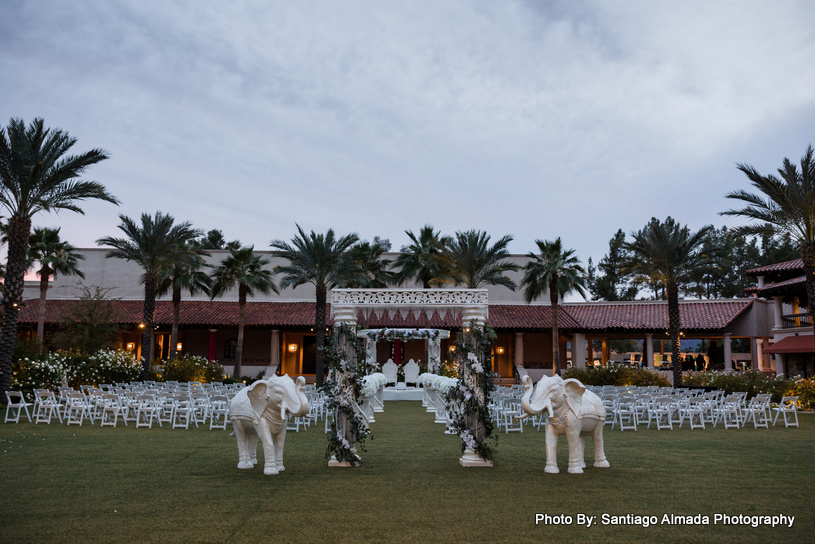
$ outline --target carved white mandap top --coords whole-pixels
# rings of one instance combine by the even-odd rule
[[[429,316],[434,311],[439,311],[443,315],[448,311],[462,315],[462,322],[484,323],[488,314],[488,290],[482,289],[332,289],[330,295],[331,308],[335,323],[355,323],[357,310],[394,312],[401,310],[414,312],[418,316],[422,311]]]

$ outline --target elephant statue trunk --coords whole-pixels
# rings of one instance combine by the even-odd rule
[[[522,398],[522,407],[525,413],[521,418],[529,417],[527,415],[538,415],[545,409],[549,418],[553,418],[554,414],[551,397],[547,395],[543,395],[545,388],[541,386],[541,382],[549,379],[544,375],[540,381],[537,389],[533,389],[532,381],[529,376],[524,376],[523,381],[525,388],[525,392]]]
[[[308,400],[305,394],[305,378],[301,376],[297,378],[295,384],[297,404],[285,397],[281,403],[281,417],[284,421],[289,414],[295,417],[302,417],[308,414],[309,408]]]

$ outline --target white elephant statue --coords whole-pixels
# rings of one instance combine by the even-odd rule
[[[569,473],[582,473],[585,466],[584,454],[585,436],[592,436],[594,441],[595,467],[602,468],[610,467],[605,455],[603,443],[603,430],[605,422],[605,410],[601,399],[589,390],[577,379],[564,379],[556,375],[550,378],[543,376],[533,391],[532,379],[527,375],[523,379],[525,390],[522,401],[522,407],[526,414],[518,417],[522,419],[545,411],[548,418],[545,432],[547,461],[545,469],[545,473],[558,473],[557,460],[557,443],[559,435],[566,434],[569,446]]]
[[[288,416],[303,417],[309,412],[308,400],[304,392],[305,380],[302,376],[295,381],[287,375],[283,376],[273,376],[267,380],[259,380],[238,392],[231,402],[228,417],[232,423],[237,440],[239,456],[238,469],[251,469],[257,462],[257,442],[259,437],[263,447],[265,475],[274,475],[284,470],[282,459],[286,433]]]

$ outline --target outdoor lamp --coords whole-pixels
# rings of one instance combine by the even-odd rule
[[[182,342],[178,342],[176,346],[176,351],[181,351],[182,349]]]
[[[135,348],[135,343],[133,342],[128,342],[126,345],[126,350],[129,351],[133,351]]]
[[[496,349],[496,352],[500,355],[504,354],[505,350],[504,347],[500,346],[499,345]]]
[[[292,353],[296,352],[298,347],[297,344],[293,343],[292,343],[288,345],[288,351]]]

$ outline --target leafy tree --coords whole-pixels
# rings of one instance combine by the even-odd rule
[[[212,283],[211,298],[222,296],[227,290],[237,286],[239,303],[239,320],[237,344],[233,374],[233,378],[240,379],[242,362],[242,350],[244,338],[245,308],[248,296],[254,296],[256,291],[267,295],[270,291],[279,292],[274,283],[272,271],[263,268],[271,262],[255,253],[252,245],[238,249],[230,248],[229,254],[212,273]]]
[[[626,250],[630,252],[630,260],[626,268],[664,286],[668,302],[669,331],[672,349],[672,361],[679,361],[680,349],[680,333],[679,292],[682,285],[688,282],[689,276],[698,266],[704,257],[701,250],[704,238],[713,227],[707,226],[694,233],[688,227],[679,225],[669,216],[663,223],[654,217],[645,228],[632,234],[633,241],[626,244]],[[681,365],[673,364],[674,386],[678,388],[681,384]]]
[[[236,249],[241,248],[241,243],[237,240],[227,242],[222,231],[218,229],[211,229],[205,234],[196,239],[195,243],[203,250]]]
[[[121,318],[114,304],[115,299],[107,297],[110,289],[80,285],[81,294],[77,303],[71,305],[68,313],[61,318],[57,325],[59,330],[54,336],[52,341],[54,345],[62,349],[75,350],[87,354],[94,353],[104,348],[110,348],[114,347],[116,336],[120,329],[119,323]]]
[[[489,285],[501,285],[515,291],[516,283],[505,274],[510,271],[516,271],[520,269],[518,265],[505,259],[510,256],[507,246],[513,240],[512,236],[504,236],[490,247],[490,237],[486,232],[473,230],[457,232],[455,236],[447,239],[442,248],[440,259],[442,264],[440,280],[473,289]]]
[[[754,167],[742,163],[737,165],[738,169],[744,173],[757,193],[738,190],[728,193],[725,197],[746,203],[744,208],[725,211],[721,214],[745,217],[758,222],[733,229],[741,234],[776,235],[788,235],[798,244],[804,267],[808,308],[811,315],[815,315],[815,151],[810,143],[800,161],[800,168],[786,157],[783,161],[782,167],[778,169],[778,176],[760,174]]]
[[[550,299],[552,319],[553,370],[557,375],[561,375],[559,343],[558,310],[559,300],[571,292],[575,291],[585,298],[585,271],[580,264],[572,249],[564,250],[560,237],[553,241],[547,241],[535,240],[538,247],[538,254],[532,253],[526,255],[529,259],[524,268],[524,274],[521,285],[524,289],[525,302],[530,303],[548,292]]]
[[[591,294],[595,299],[608,301],[635,300],[638,291],[637,287],[629,283],[630,275],[624,272],[624,267],[628,257],[625,247],[625,234],[620,228],[609,241],[609,251],[599,262],[597,268],[602,275],[597,276],[593,282],[588,282]]]
[[[411,280],[415,279],[421,282],[424,289],[429,289],[434,281],[442,276],[441,253],[446,239],[440,235],[440,231],[435,231],[431,225],[425,225],[420,231],[418,236],[409,231],[405,231],[411,241],[410,245],[402,246],[400,255],[393,261],[393,268],[398,271],[396,275],[396,282],[401,285]]]
[[[18,312],[23,292],[24,278],[28,261],[27,256],[33,216],[42,211],[66,210],[83,213],[78,203],[85,200],[96,199],[118,204],[118,200],[108,192],[101,183],[78,179],[88,167],[108,158],[108,153],[98,148],[76,155],[67,155],[77,141],[62,130],[45,129],[43,119],[37,118],[27,128],[21,119],[12,118],[5,129],[0,129],[0,205],[8,212],[8,248],[3,305],[5,311],[0,339],[0,393],[9,390],[11,363],[17,335]],[[0,402],[5,403],[5,399],[0,397]]]
[[[316,354],[316,380],[318,386],[322,386],[324,380],[325,364],[325,341],[327,290],[336,287],[344,287],[354,280],[358,272],[350,261],[350,249],[359,240],[356,233],[337,238],[332,228],[324,234],[317,234],[313,231],[307,235],[298,224],[297,231],[290,244],[280,240],[273,240],[270,245],[274,248],[273,256],[287,260],[290,264],[275,266],[275,272],[284,275],[280,283],[281,288],[295,287],[309,283],[315,285],[316,295],[315,316]]]
[[[118,227],[126,236],[121,238],[105,237],[97,240],[98,245],[109,246],[114,248],[107,252],[106,258],[117,258],[134,262],[140,266],[144,272],[141,278],[144,288],[142,351],[142,380],[149,379],[155,325],[154,321],[155,303],[159,288],[159,278],[172,268],[185,254],[185,244],[198,236],[201,232],[193,228],[189,222],[177,224],[172,216],[157,211],[154,217],[146,213],[141,214],[141,226],[125,215],[119,215],[121,223]]]
[[[40,294],[36,343],[39,352],[43,352],[44,342],[44,328],[46,309],[46,302],[49,280],[51,276],[56,277],[58,273],[67,276],[74,275],[84,279],[84,275],[78,267],[78,260],[84,260],[84,256],[77,253],[75,248],[67,242],[61,240],[59,234],[60,229],[42,228],[35,228],[33,233],[30,237],[28,255],[30,262],[36,262],[40,265],[37,273],[40,277]]]
[[[396,282],[396,274],[389,269],[392,263],[390,259],[383,259],[381,255],[390,250],[391,245],[389,241],[375,237],[373,242],[358,242],[350,249],[350,259],[356,269],[355,279],[348,283],[348,287],[379,288],[384,288]]]
[[[158,293],[162,295],[171,292],[173,309],[169,359],[173,360],[178,353],[172,348],[177,345],[179,336],[180,308],[182,291],[186,291],[191,295],[202,293],[209,294],[211,284],[209,276],[202,269],[207,266],[203,258],[210,255],[207,251],[203,249],[195,240],[179,245],[180,251],[178,257],[169,268],[163,270],[159,279]]]

